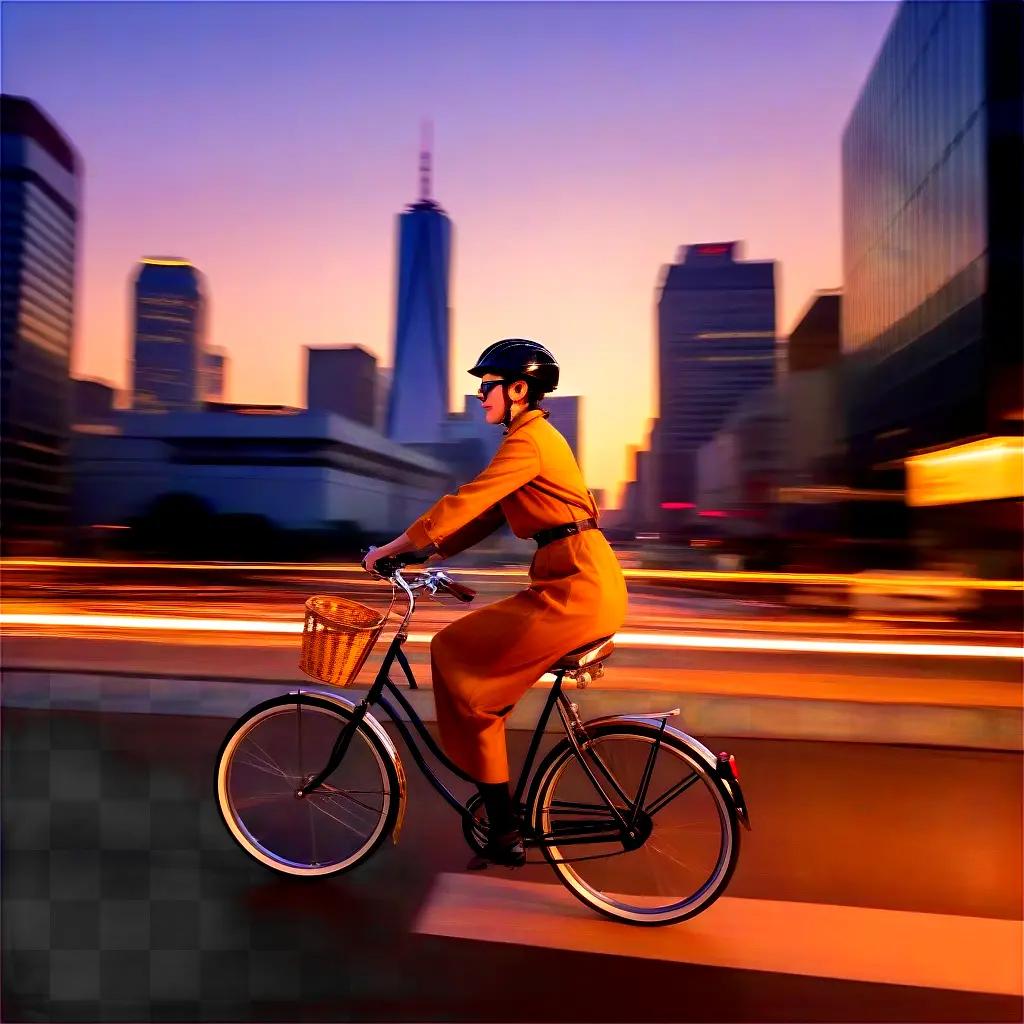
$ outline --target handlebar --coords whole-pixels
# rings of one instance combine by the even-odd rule
[[[411,552],[383,557],[375,563],[373,573],[398,585],[412,597],[412,590],[427,589],[432,595],[440,591],[449,593],[463,603],[469,603],[475,599],[477,592],[471,588],[455,581],[441,570],[427,570],[420,580],[414,581],[411,588],[401,575],[401,570],[407,566],[424,564],[430,556],[431,552]]]
[[[375,564],[373,572],[381,577],[389,579],[397,572],[409,565],[424,564],[428,558],[430,553],[418,552],[406,553],[382,557]],[[367,550],[364,554],[364,559],[369,552]]]
[[[462,602],[467,603],[472,602],[476,595],[476,591],[445,576],[444,583],[444,589]]]

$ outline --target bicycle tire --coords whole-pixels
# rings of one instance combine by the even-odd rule
[[[233,838],[251,857],[275,872],[295,877],[321,878],[352,870],[375,853],[394,828],[404,801],[404,777],[400,762],[366,723],[361,723],[342,762],[320,790],[300,800],[293,795],[301,776],[309,777],[324,766],[336,735],[352,717],[348,705],[309,692],[275,697],[252,708],[231,726],[218,753],[214,776],[215,797],[221,817]],[[262,813],[242,814],[240,808],[249,776],[262,780],[268,775],[273,791],[263,800],[254,796],[250,803]],[[303,841],[294,825],[304,817],[308,820],[311,856],[298,856]],[[357,771],[368,781],[357,788],[337,784]],[[367,833],[351,850],[335,836]],[[258,730],[263,740],[273,737],[277,745],[272,753],[255,738]],[[271,814],[264,806],[272,801],[279,808]],[[302,730],[305,726],[307,750],[303,750]],[[294,772],[292,760],[300,762]],[[289,739],[294,721],[294,739]],[[320,852],[316,840],[320,830]],[[246,745],[255,745],[255,754]]]
[[[655,765],[660,764],[662,756],[672,758],[696,777],[707,807],[701,806],[701,813],[717,822],[719,838],[714,863],[703,882],[687,892],[677,891],[663,903],[640,901],[640,894],[608,892],[587,881],[586,875],[609,875],[638,888],[640,884],[631,879],[626,857],[644,850],[658,850],[652,839],[659,828],[657,811],[652,819],[652,832],[641,846],[629,851],[616,843],[580,845],[573,852],[550,838],[559,812],[568,820],[596,820],[603,812],[611,823],[611,815],[582,771],[574,746],[566,738],[553,748],[538,769],[529,802],[529,817],[544,856],[563,885],[587,906],[612,919],[639,926],[660,926],[681,922],[706,910],[726,890],[736,865],[740,848],[740,833],[735,807],[721,780],[698,751],[696,741],[678,731],[647,722],[620,721],[589,728],[584,749],[607,754],[609,742],[625,743],[647,755],[661,731],[661,748]],[[556,799],[556,790],[574,763],[572,789],[589,789],[594,806],[569,799]],[[688,808],[676,808],[680,816],[696,806],[688,797]],[[669,825],[669,829],[685,830],[688,826]],[[710,851],[716,840],[710,838],[706,843]],[[682,867],[693,868],[676,860]]]

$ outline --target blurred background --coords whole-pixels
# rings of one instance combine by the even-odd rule
[[[885,1000],[851,987],[775,989],[749,974],[729,1010],[711,1003],[705,975],[673,979],[700,993],[694,1019],[790,1019],[788,1012],[910,1019],[1020,1019],[1020,932],[930,931],[932,920],[1019,922],[1024,400],[1022,396],[1022,40],[1019,2],[537,4],[5,3],[2,9],[2,472],[0,498],[5,733],[7,814],[8,895],[50,905],[27,881],[59,815],[38,781],[78,779],[63,761],[38,774],[37,751],[58,734],[118,767],[174,783],[187,814],[209,814],[206,770],[229,719],[272,688],[295,687],[303,600],[319,590],[386,600],[357,565],[361,548],[388,540],[490,461],[502,432],[484,423],[468,368],[486,345],[507,335],[538,339],[559,357],[563,384],[544,404],[576,454],[628,579],[631,609],[607,676],[585,699],[655,709],[681,703],[689,731],[727,741],[756,766],[747,791],[756,828],[732,890],[739,898],[920,914],[945,980],[889,971],[835,975],[888,988]],[[153,988],[122,998],[83,983],[93,968],[26,956],[6,972],[12,1019],[142,1019],[160,1005],[167,1018],[293,1019],[298,997],[281,976],[283,1017],[255,1006],[255,967],[220,1002],[197,980],[182,1004]],[[524,586],[534,545],[503,531],[451,562],[487,603]],[[359,1007],[332,991],[322,1013],[501,1017],[481,991],[455,1014],[448,991],[389,1005],[383,978]],[[237,881],[230,912],[246,918],[273,885],[239,878],[227,838],[204,817],[213,888]],[[429,683],[429,637],[463,610],[424,602],[409,641],[414,667]],[[4,949],[48,951],[49,932],[19,903]],[[387,869],[422,886],[460,859],[457,836],[413,867]],[[658,1005],[581,1002],[590,1019],[656,1019]],[[356,881],[330,889],[340,920],[377,897]],[[657,995],[655,968],[630,960],[619,977]],[[541,1017],[557,956],[522,997]],[[388,918],[366,968],[371,989],[375,956],[411,923]],[[974,975],[953,980],[964,948],[989,951]],[[154,873],[162,863],[145,835],[133,852]],[[441,833],[426,812],[410,826],[424,843]],[[190,952],[217,946],[171,924]],[[427,954],[407,976],[432,979]],[[496,955],[471,946],[489,972]]]
[[[629,567],[817,573],[934,573],[948,580],[1014,580],[1022,570],[1020,75],[1013,4],[833,4],[443,7],[19,4],[4,11],[4,85],[3,540],[5,555],[248,561],[351,560],[365,542],[387,539],[490,459],[501,434],[484,424],[465,369],[484,345],[503,335],[538,337],[563,360],[563,387],[546,402],[603,504],[603,526]],[[969,588],[934,602],[942,614],[973,615],[1001,602]],[[529,548],[507,536],[486,559],[524,565]],[[868,599],[853,582],[827,600],[852,607]],[[221,42],[237,29],[241,44],[222,61]]]

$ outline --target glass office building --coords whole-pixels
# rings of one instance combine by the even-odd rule
[[[902,459],[914,451],[980,435],[1020,430],[1022,194],[1024,183],[1021,155],[1021,9],[1018,3],[912,2],[901,5],[846,127],[842,143],[844,297],[842,325],[852,466],[863,482],[902,471]]]
[[[67,464],[72,398],[70,374],[81,161],[56,125],[30,100],[12,95],[2,96],[2,155],[0,159],[0,199],[2,206],[0,341],[0,436],[2,440],[2,476],[0,480],[0,523],[5,551],[41,549],[59,545],[68,520],[69,488]]]
[[[738,261],[739,242],[697,244],[682,248],[678,262],[665,268],[658,308],[659,417],[653,439],[657,470],[656,498],[661,507],[695,504],[697,485],[697,450],[714,436],[744,396],[772,384],[775,377],[775,265],[773,261]]]
[[[133,407],[139,410],[157,412],[197,409],[202,400],[207,373],[206,365],[204,301],[199,271],[187,261],[178,258],[152,257],[141,260],[134,284],[135,315],[133,386]]]

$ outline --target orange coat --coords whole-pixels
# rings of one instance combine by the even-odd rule
[[[536,552],[530,567],[531,586],[511,597],[461,617],[436,634],[431,644],[431,663],[439,730],[443,747],[456,764],[479,782],[502,782],[509,778],[503,719],[530,686],[562,656],[585,643],[615,633],[624,622],[627,600],[625,583],[616,556],[600,531],[592,530],[552,542]],[[507,521],[516,537],[528,538],[543,529],[596,516],[598,512],[567,442],[538,409],[517,415],[489,466],[474,480],[441,499],[405,531],[418,549],[434,545],[448,557],[479,542]]]

